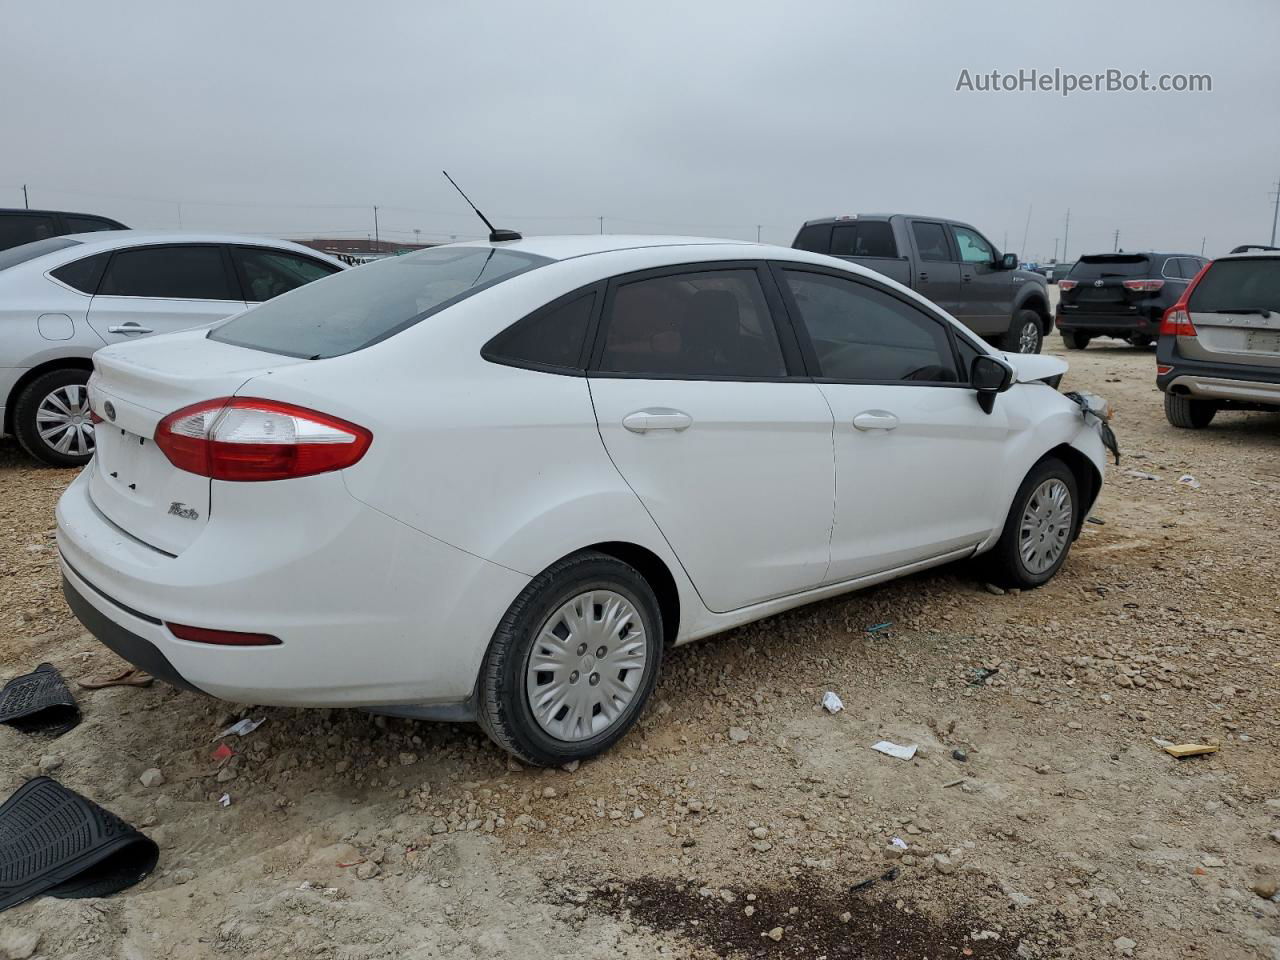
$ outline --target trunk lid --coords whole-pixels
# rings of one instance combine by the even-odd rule
[[[1178,352],[1188,358],[1280,368],[1280,256],[1261,255],[1256,257],[1233,257],[1215,261],[1193,290],[1188,300],[1188,313],[1197,336],[1178,338]]]
[[[1067,313],[1118,315],[1136,313],[1139,303],[1151,297],[1152,293],[1130,290],[1124,287],[1124,281],[1149,278],[1160,279],[1152,274],[1152,261],[1148,256],[1136,254],[1084,255],[1073,268],[1068,278],[1076,283],[1075,287],[1061,292],[1061,303]]]
[[[235,394],[248,379],[284,366],[307,362],[208,340],[203,329],[104,348],[94,355],[95,372],[89,383],[91,408],[102,420],[95,429],[95,456],[89,491],[92,502],[105,517],[130,537],[173,556],[179,554],[198,536],[209,518],[210,479],[175,468],[154,442],[156,427],[167,414],[196,402]]]

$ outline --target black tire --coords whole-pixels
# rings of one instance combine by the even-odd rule
[[[987,555],[988,576],[996,585],[1025,589],[1038,587],[1052,578],[1065,562],[1081,522],[1081,507],[1075,476],[1064,462],[1054,457],[1047,457],[1036,464],[1023,481],[1015,495],[1000,538],[995,547]],[[1055,530],[1053,535],[1061,536],[1065,541],[1061,552],[1047,569],[1037,571],[1029,568],[1023,558],[1021,529],[1023,515],[1042,484],[1054,479],[1060,480],[1067,488],[1071,510],[1070,520],[1065,529]]]
[[[1062,330],[1061,335],[1065,345],[1068,349],[1081,350],[1086,349],[1091,339],[1089,335],[1074,331]]]
[[[651,694],[661,666],[663,625],[659,604],[651,587],[636,569],[605,554],[588,551],[561,560],[532,580],[510,607],[495,631],[481,671],[478,693],[478,720],[483,730],[498,745],[526,763],[539,766],[554,766],[599,755],[623,737],[635,722]],[[640,616],[645,634],[645,670],[631,700],[611,725],[595,735],[581,740],[560,739],[543,729],[533,713],[526,684],[527,667],[535,641],[548,619],[577,595],[592,589],[613,591],[629,601]]]
[[[1044,331],[1041,316],[1033,310],[1024,309],[1016,312],[1011,322],[1009,330],[1001,339],[1001,349],[1013,353],[1041,353]]]
[[[1134,347],[1143,348],[1148,348],[1155,343],[1155,338],[1146,334],[1133,334],[1126,338],[1127,342]]]
[[[1165,392],[1164,397],[1164,407],[1167,420],[1175,427],[1189,429],[1202,429],[1209,426],[1219,408],[1214,401],[1194,399],[1184,395]]]
[[[34,458],[52,466],[63,467],[79,467],[87,464],[92,457],[92,446],[84,453],[63,452],[56,449],[40,435],[37,419],[41,405],[46,398],[61,388],[76,385],[82,387],[87,383],[90,373],[86,369],[66,368],[51,371],[41,375],[26,386],[16,400],[13,415],[14,432],[22,448]]]

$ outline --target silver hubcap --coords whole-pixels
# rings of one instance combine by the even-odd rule
[[[1035,353],[1037,348],[1039,337],[1039,332],[1036,324],[1029,322],[1023,326],[1020,335],[1019,352],[1024,353]]]
[[[1030,573],[1039,574],[1051,568],[1067,548],[1071,530],[1073,512],[1070,493],[1066,485],[1059,479],[1049,479],[1042,483],[1029,499],[1022,518],[1020,533],[1020,552],[1023,564]]]
[[[605,731],[621,717],[638,693],[646,668],[647,646],[643,623],[634,605],[620,594],[603,589],[579,594],[552,613],[539,630],[528,661],[526,683],[529,702],[535,720],[544,731],[561,741],[582,741]]]
[[[70,384],[58,388],[47,395],[40,404],[36,413],[36,426],[40,437],[48,447],[60,453],[71,455],[84,455],[92,453],[94,448],[94,428],[91,420],[87,388],[80,384]]]

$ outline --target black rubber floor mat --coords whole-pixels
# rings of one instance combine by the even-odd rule
[[[38,777],[21,786],[0,808],[0,911],[42,894],[65,898],[102,897],[133,885],[148,875],[158,862],[159,850],[154,842],[105,809],[47,777]]]
[[[73,728],[80,722],[81,714],[73,696],[59,672],[51,664],[42,663],[32,673],[11,679],[0,691],[0,722],[7,723],[25,732],[41,732],[59,735]]]

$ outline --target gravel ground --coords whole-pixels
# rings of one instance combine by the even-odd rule
[[[1280,414],[1225,414],[1207,432],[1176,431],[1163,420],[1150,352],[1104,340],[1076,354],[1064,388],[1090,388],[1116,400],[1124,462],[1110,471],[1103,495],[1061,575],[1039,591],[995,595],[972,567],[954,566],[780,616],[674,652],[643,724],[610,754],[570,772],[519,769],[470,726],[424,725],[348,712],[240,707],[156,686],[79,693],[85,722],[55,741],[0,728],[0,797],[42,768],[143,828],[163,849],[157,873],[131,890],[103,900],[37,900],[0,917],[0,958],[256,958],[845,957],[1133,957],[1280,958],[1280,906],[1270,897],[1280,879],[1280,577],[1275,530],[1280,521]],[[33,467],[10,440],[0,442],[0,678],[52,661],[71,680],[119,665],[70,618],[59,593],[51,529],[53,504],[72,473]],[[211,758],[214,734],[240,715],[267,719],[222,765]],[[1218,753],[1177,761],[1152,740],[1218,743]],[[922,748],[908,763],[869,750],[880,738]],[[827,689],[842,696],[847,709],[833,717],[817,705]],[[138,778],[154,767],[164,781],[148,788]]]

